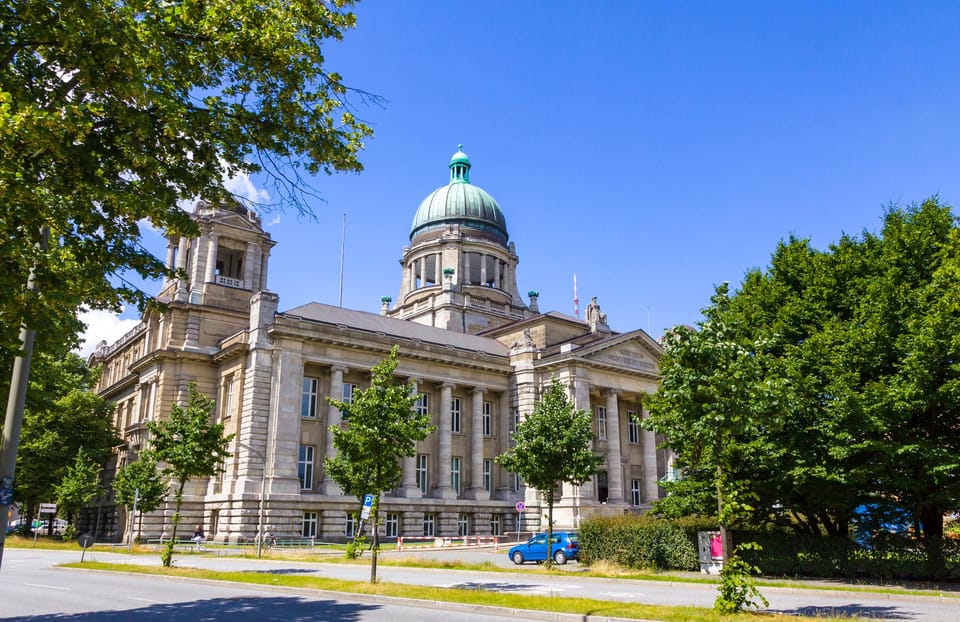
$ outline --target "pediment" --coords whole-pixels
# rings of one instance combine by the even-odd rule
[[[575,352],[581,360],[592,362],[606,366],[612,366],[646,373],[659,374],[659,359],[662,353],[662,348],[641,330],[612,337],[603,341],[585,346]]]
[[[262,228],[243,215],[231,212],[226,212],[216,218],[217,222],[227,226],[257,233],[262,233]]]

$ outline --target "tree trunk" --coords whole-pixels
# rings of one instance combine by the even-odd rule
[[[555,487],[545,495],[546,497],[548,509],[548,517],[546,533],[547,540],[546,544],[547,545],[545,567],[549,570],[552,566],[552,544],[553,522],[554,491]]]
[[[922,530],[921,541],[924,547],[928,571],[931,577],[935,579],[943,579],[946,575],[946,567],[943,555],[943,512],[931,507],[922,507],[918,513]]]

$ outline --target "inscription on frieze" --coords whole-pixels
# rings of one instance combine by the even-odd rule
[[[657,367],[655,364],[647,360],[645,356],[640,352],[626,348],[622,348],[615,351],[603,353],[602,358],[609,362],[637,369],[656,371]]]

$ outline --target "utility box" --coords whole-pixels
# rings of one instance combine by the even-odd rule
[[[721,535],[719,531],[702,531],[698,533],[698,550],[701,573],[708,574],[718,574],[723,566],[723,549]]]

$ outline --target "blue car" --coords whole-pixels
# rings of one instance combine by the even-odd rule
[[[529,561],[540,563],[547,560],[546,533],[539,533],[525,543],[516,545],[509,549],[508,556],[515,564],[519,565]],[[578,560],[579,544],[577,534],[569,532],[553,532],[552,537],[551,556],[554,562],[563,565],[569,560]]]

